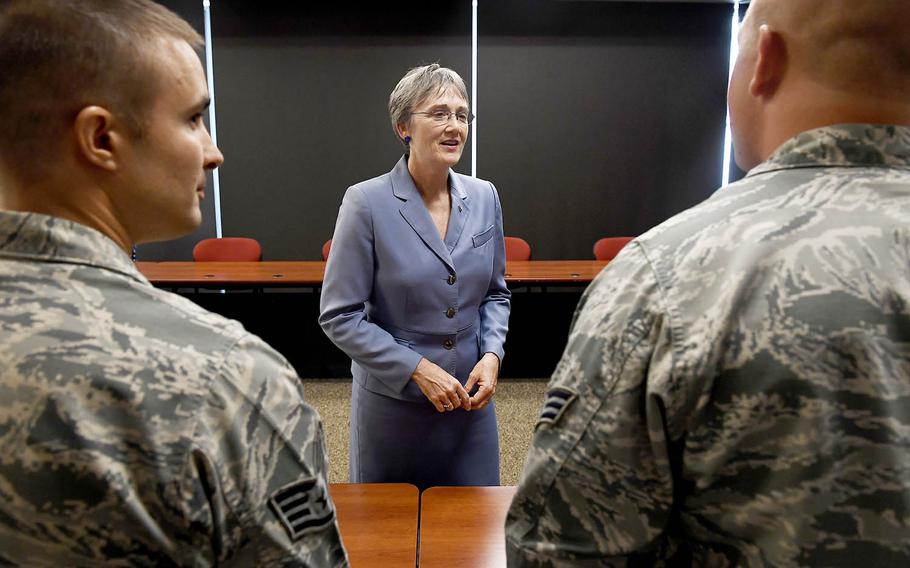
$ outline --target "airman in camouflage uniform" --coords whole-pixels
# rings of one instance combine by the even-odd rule
[[[285,359],[238,324],[201,308],[180,296],[156,289],[137,271],[127,254],[101,233],[77,223],[38,214],[0,211],[0,499],[0,565],[59,566],[141,565],[211,566],[233,560],[237,566],[336,566],[345,563],[332,508],[325,489],[326,468],[319,417],[304,401],[300,383]],[[285,487],[312,511],[301,509],[300,526],[292,533],[284,528],[289,516],[271,499]]]
[[[329,493],[322,432],[318,414],[304,402],[300,382],[286,360],[237,323],[215,315],[178,296],[154,288],[135,268],[128,254],[134,243],[179,235],[199,224],[199,195],[207,172],[223,161],[200,119],[208,97],[203,72],[193,48],[202,39],[181,19],[147,0],[16,0],[0,11],[0,274],[0,565],[39,567],[128,566],[347,566]]]
[[[603,566],[910,566],[910,68],[910,59],[868,57],[910,53],[910,4],[903,0],[849,1],[755,0],[743,26],[743,48],[731,86],[730,99],[740,164],[752,168],[747,177],[636,239],[590,286],[579,305],[565,353],[553,376],[524,471],[505,525],[509,566],[558,567]],[[822,30],[843,32],[825,36],[833,53],[821,53],[822,61],[848,74],[875,73],[894,82],[850,108],[874,124],[824,125],[827,118],[849,114],[822,95],[801,104],[804,57]],[[843,57],[839,37],[864,56],[863,69],[826,59]],[[809,23],[801,17],[803,9],[821,22]],[[843,101],[853,93],[834,88]]]

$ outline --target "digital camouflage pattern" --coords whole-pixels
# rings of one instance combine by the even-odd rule
[[[347,562],[327,493],[322,427],[315,411],[304,403],[300,382],[284,359],[238,323],[215,315],[176,295],[155,289],[135,268],[127,255],[101,233],[71,222],[36,214],[0,212],[0,564],[35,567],[128,566],[346,566]],[[315,518],[283,505],[295,524],[291,533],[269,499],[293,494],[317,504]]]
[[[910,127],[841,125],[806,132],[791,140],[744,178],[637,239],[593,282],[580,303],[565,352],[550,383],[551,388],[507,522],[507,550],[510,566],[557,567],[604,566],[910,566]]]

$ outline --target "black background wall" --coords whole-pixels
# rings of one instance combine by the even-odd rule
[[[387,110],[389,93],[409,67],[438,60],[470,79],[470,3],[462,1],[373,3],[371,9],[343,0],[318,8],[302,3],[289,10],[285,3],[257,3],[254,9],[243,3],[221,10],[215,21],[215,59],[220,78],[219,114],[226,117],[221,130],[221,147],[229,158],[223,169],[224,220],[227,232],[259,238],[269,259],[319,259],[322,243],[331,237],[340,201],[347,186],[389,171],[400,156],[403,148],[393,133]],[[458,170],[470,173],[470,161],[463,159]],[[470,157],[470,143],[464,152]]]
[[[506,233],[524,236],[532,245],[534,258],[590,258],[593,241],[604,235],[635,235],[705,198],[720,184],[731,4],[707,4],[549,0],[482,0],[479,4],[478,175],[496,183],[503,200]],[[459,71],[470,87],[470,0],[306,3],[267,1],[220,0],[213,2],[214,64],[219,144],[227,159],[220,171],[224,236],[251,236],[261,241],[266,259],[318,259],[322,243],[331,236],[341,197],[349,185],[390,170],[402,151],[387,119],[387,96],[403,73],[413,65],[435,61]],[[194,241],[215,234],[211,198],[204,203],[205,223],[196,233],[176,242],[140,246],[141,260],[188,259]],[[202,30],[201,0],[162,1]],[[470,174],[470,144],[457,171]]]
[[[673,4],[532,0],[499,0],[479,3],[480,50],[478,115],[482,117],[478,142],[478,176],[494,180],[502,195],[506,233],[524,237],[531,243],[534,259],[592,258],[592,243],[602,236],[637,235],[706,197],[721,183],[731,5],[719,4]]]

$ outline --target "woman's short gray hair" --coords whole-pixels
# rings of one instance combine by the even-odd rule
[[[391,93],[389,100],[389,112],[391,122],[397,138],[397,125],[409,123],[414,108],[432,94],[444,92],[447,88],[453,88],[467,103],[469,100],[465,84],[461,77],[454,71],[434,63],[433,64],[417,67],[410,69],[398,83]]]

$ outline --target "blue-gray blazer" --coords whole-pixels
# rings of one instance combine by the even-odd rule
[[[464,383],[482,353],[491,352],[503,359],[511,296],[504,279],[505,259],[501,209],[498,193],[491,183],[449,171],[452,208],[445,241],[441,238],[410,175],[404,156],[389,173],[351,186],[345,194],[339,211],[321,294],[319,323],[328,337],[352,359],[352,379],[370,391],[400,399],[421,402],[427,399],[410,378],[422,356],[433,362]]]

